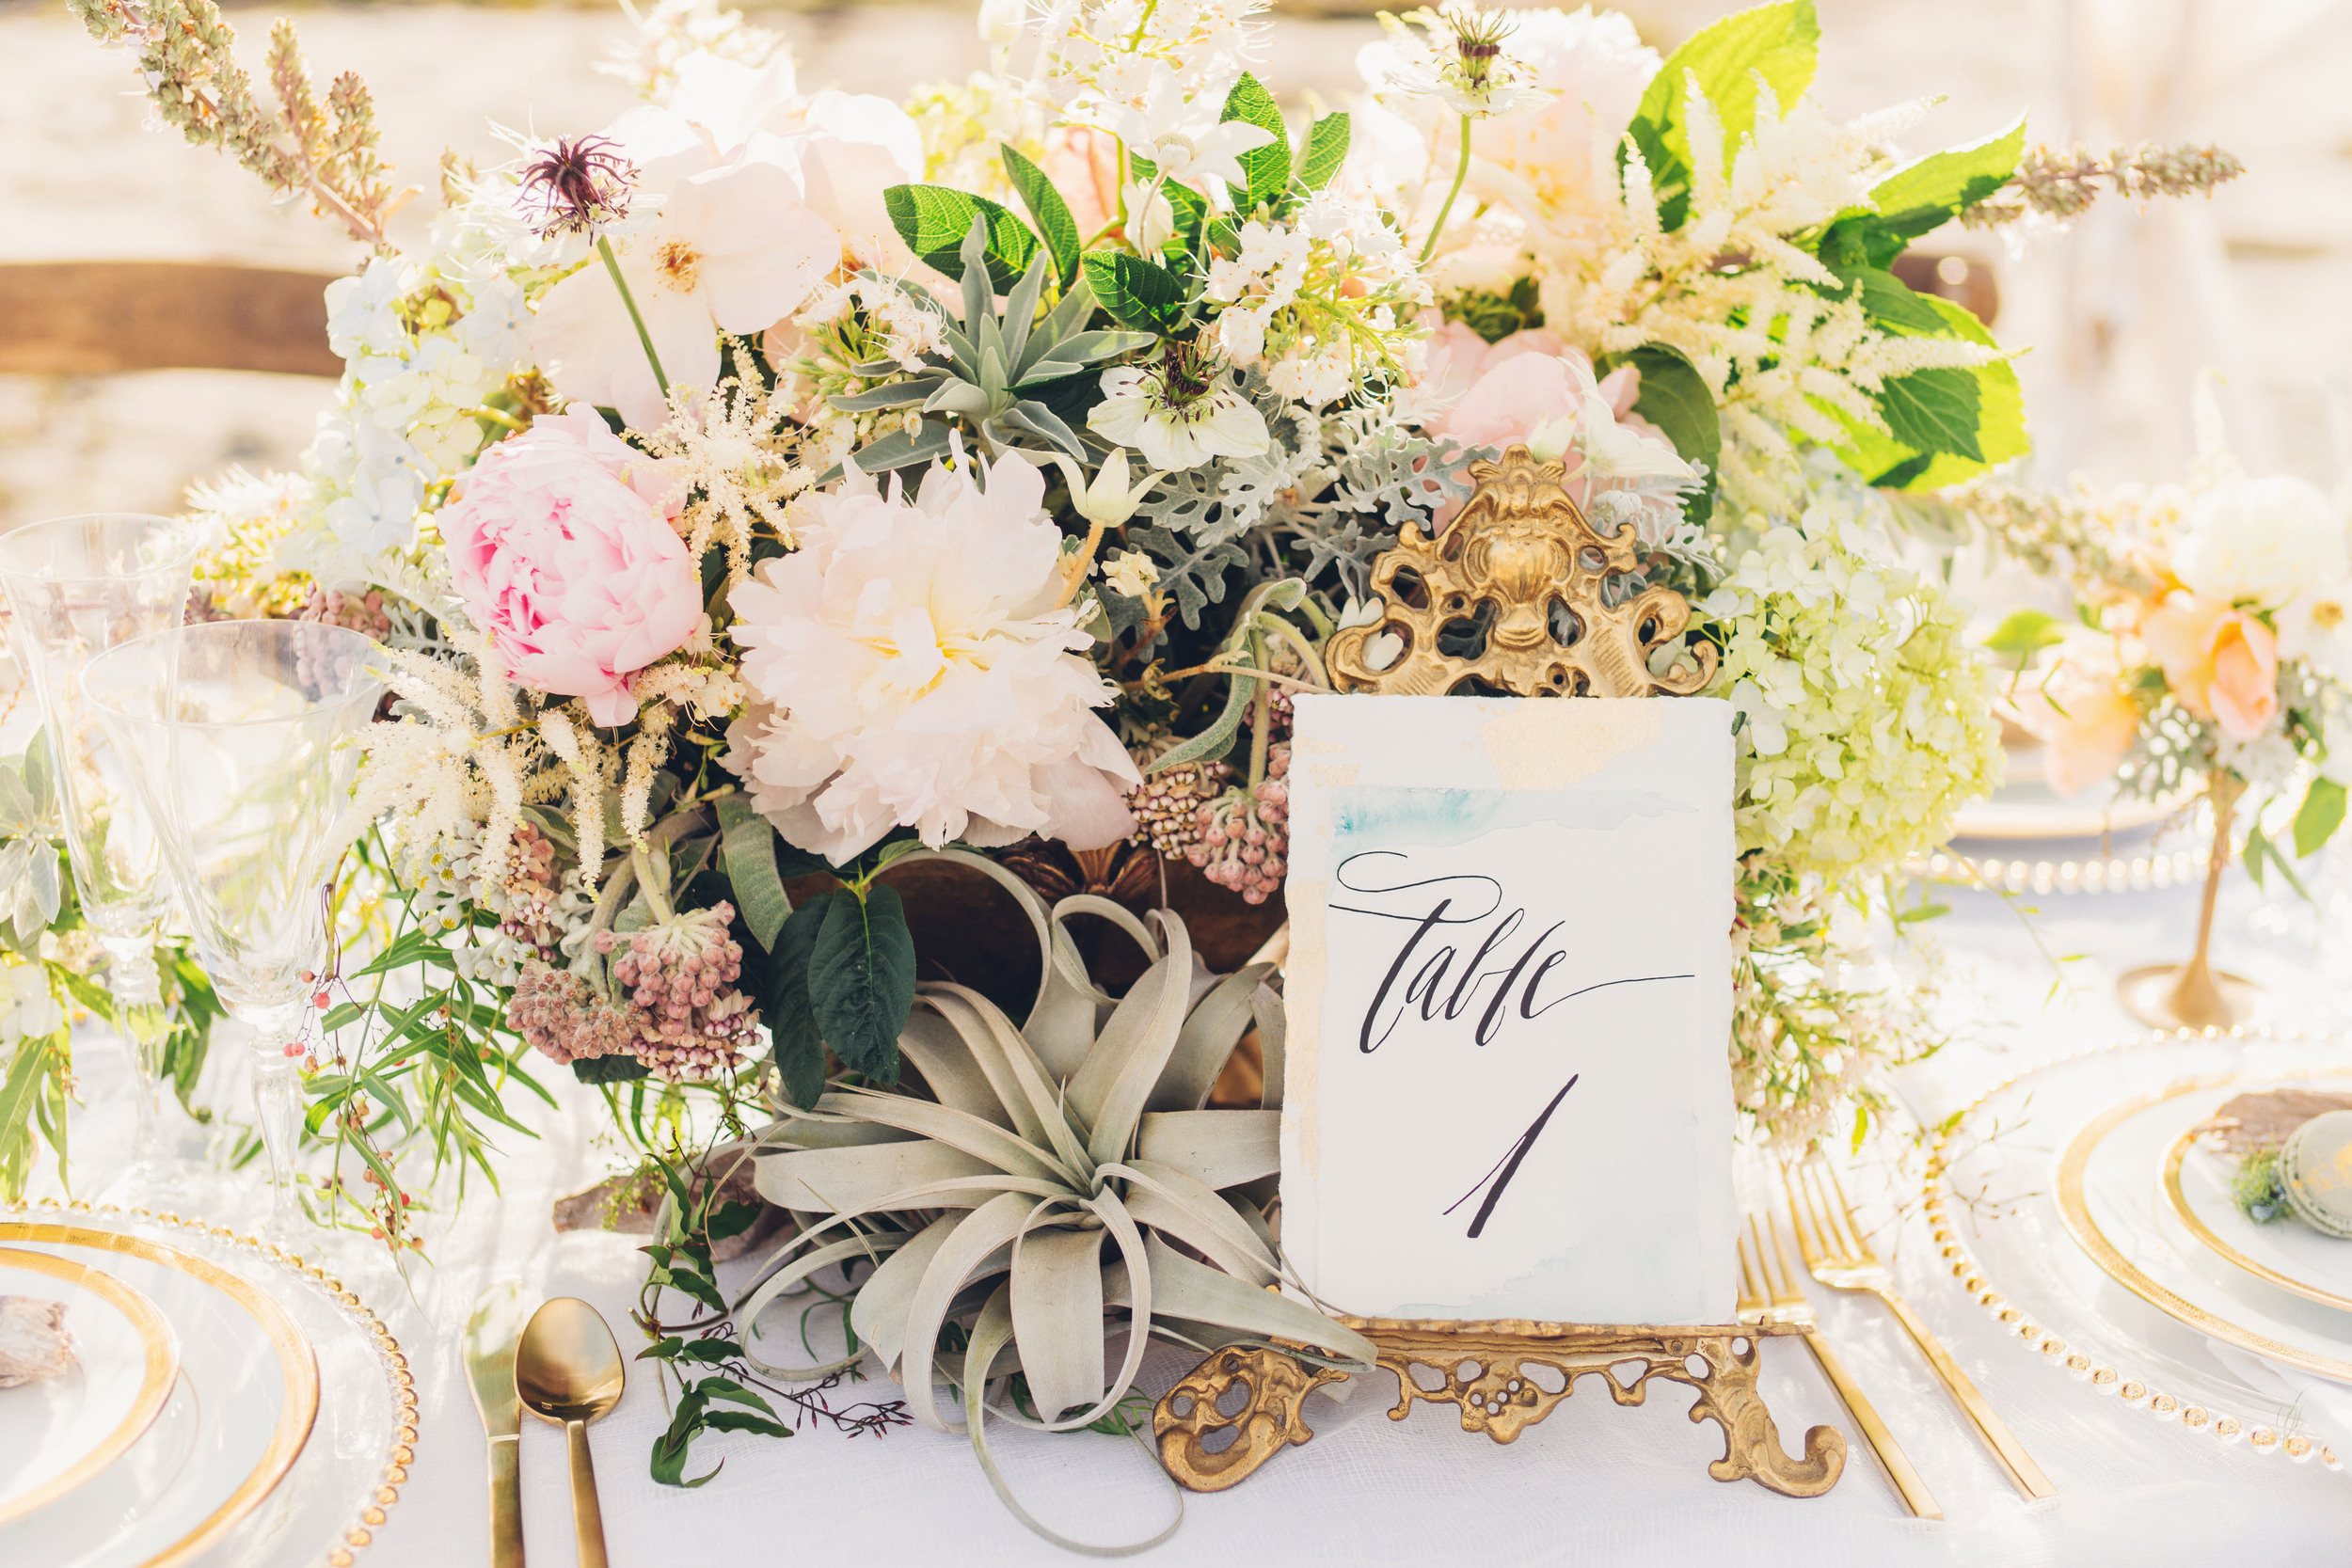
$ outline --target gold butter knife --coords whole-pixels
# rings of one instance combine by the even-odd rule
[[[508,1278],[492,1285],[478,1298],[465,1330],[464,1354],[472,1396],[488,1439],[488,1469],[491,1509],[491,1568],[523,1568],[525,1560],[519,1503],[518,1460],[520,1408],[515,1375],[516,1349],[526,1319],[517,1282]]]

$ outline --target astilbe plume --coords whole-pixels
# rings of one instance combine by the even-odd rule
[[[1266,775],[1252,788],[1237,785],[1198,808],[1194,818],[1200,839],[1185,855],[1214,883],[1241,893],[1247,901],[1255,905],[1280,891],[1286,867],[1289,832],[1287,821],[1289,743],[1279,741],[1267,748]]]

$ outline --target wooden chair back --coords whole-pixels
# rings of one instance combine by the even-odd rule
[[[251,371],[333,377],[342,374],[342,361],[328,348],[324,291],[331,275],[217,263],[151,261],[73,261],[0,264],[0,373],[84,375],[154,369]]]

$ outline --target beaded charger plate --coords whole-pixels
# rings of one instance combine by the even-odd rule
[[[2161,1241],[2163,1139],[2153,1145],[2143,1171],[2125,1172],[2133,1193],[2090,1195],[2084,1165],[2109,1126],[2141,1107],[2167,1104],[2191,1085],[2268,1078],[2281,1082],[2352,1071],[2352,1041],[2243,1028],[2160,1034],[2074,1054],[2022,1074],[1986,1094],[1947,1124],[1931,1152],[1926,1205],[1935,1244],[1959,1284],[2028,1352],[2062,1366],[2087,1391],[2190,1431],[2288,1458],[2341,1467],[2334,1452],[2297,1428],[2286,1402],[2233,1376],[2213,1352],[2217,1343],[2267,1355],[2234,1321],[2241,1313],[2185,1312],[2166,1259],[2135,1251]]]
[[[412,1464],[418,1427],[413,1378],[396,1341],[359,1296],[298,1257],[228,1229],[172,1215],[51,1202],[0,1210],[0,1244],[96,1262],[145,1279],[183,1281],[183,1290],[163,1292],[184,1350],[178,1386],[151,1432],[125,1456],[76,1492],[69,1514],[46,1511],[11,1528],[43,1531],[35,1554],[49,1568],[286,1568],[311,1564],[348,1568],[384,1523]],[[0,1561],[13,1561],[8,1536],[0,1535]]]

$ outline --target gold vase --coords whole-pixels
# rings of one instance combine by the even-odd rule
[[[2119,1001],[2134,1019],[2153,1028],[2228,1028],[2250,1022],[2264,1011],[2267,1001],[2262,986],[2242,976],[2215,970],[2210,963],[2210,945],[2220,882],[2231,860],[2234,809],[2247,785],[2228,770],[2217,768],[2209,776],[2206,796],[2213,816],[2213,832],[2195,947],[2187,962],[2144,966],[2126,972],[2117,983]]]

